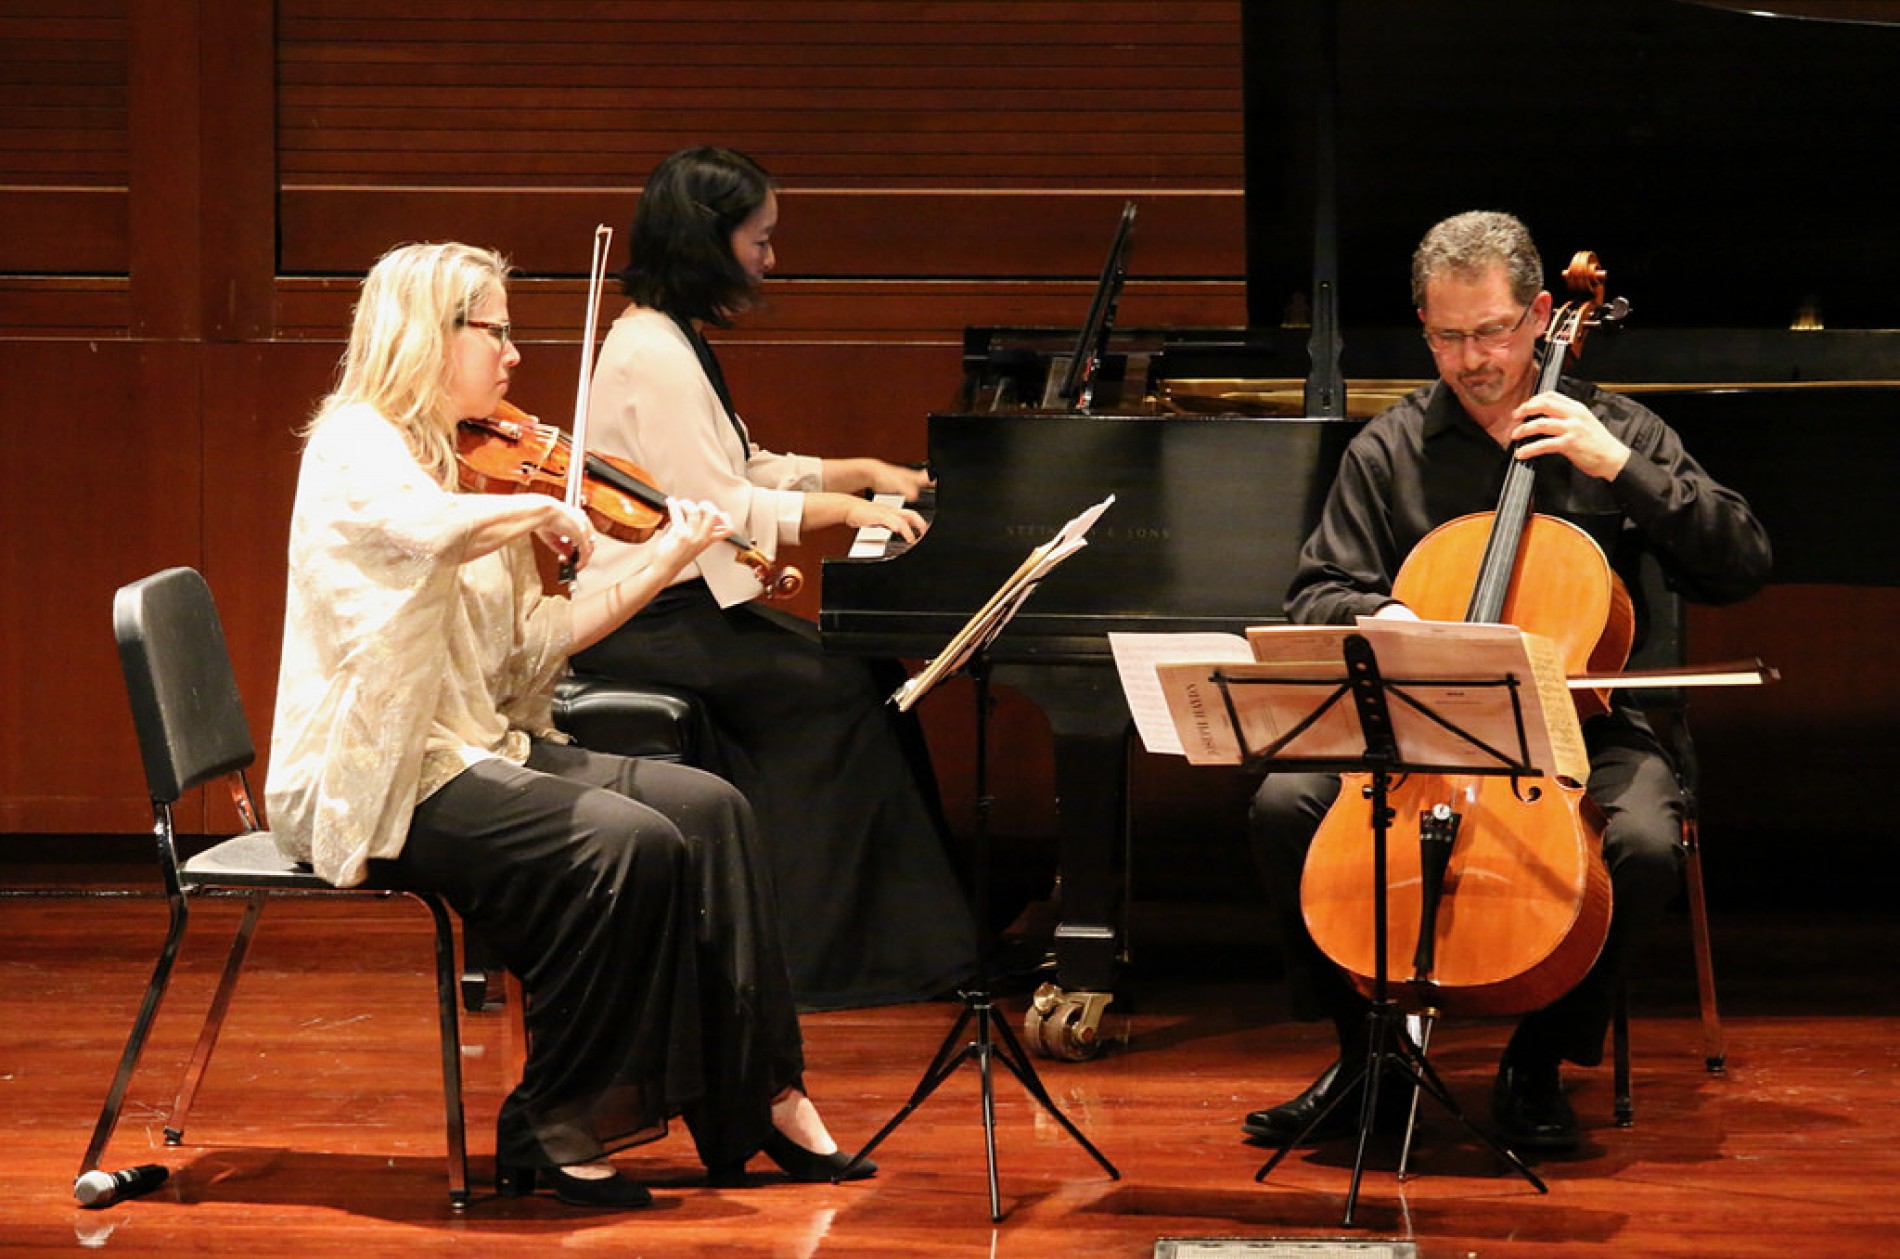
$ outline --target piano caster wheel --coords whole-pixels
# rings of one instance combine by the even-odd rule
[[[1114,996],[1110,993],[1094,992],[1067,993],[1053,983],[1044,983],[1034,993],[1024,1019],[1024,1037],[1031,1049],[1042,1057],[1072,1061],[1086,1061],[1098,1055],[1103,1046],[1100,1034],[1101,1018]]]

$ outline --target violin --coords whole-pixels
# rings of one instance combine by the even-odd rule
[[[629,460],[588,451],[586,433],[596,322],[612,229],[602,224],[596,228],[587,296],[587,307],[572,437],[502,399],[494,416],[462,419],[457,426],[458,483],[464,491],[491,493],[539,492],[564,499],[569,507],[584,513],[598,531],[624,542],[643,542],[668,522],[665,494],[652,485],[650,475]],[[769,558],[741,534],[730,534],[722,540],[736,548],[738,560],[750,568],[763,587],[766,599],[789,598],[803,587],[802,573],[791,567],[775,570]],[[575,562],[571,554],[561,560],[560,581],[573,582]]]
[[[1556,778],[1543,788],[1498,775],[1411,774],[1399,781],[1387,797],[1397,836],[1416,820],[1418,843],[1394,843],[1388,852],[1385,889],[1377,888],[1368,836],[1372,828],[1369,775],[1348,773],[1310,848],[1301,888],[1303,914],[1317,946],[1369,996],[1375,985],[1374,896],[1386,896],[1389,924],[1385,973],[1398,979],[1392,994],[1411,1006],[1490,1015],[1517,1014],[1549,1004],[1582,981],[1606,940],[1611,912],[1611,883],[1601,856],[1601,825],[1580,784]],[[1512,460],[1495,510],[1450,521],[1426,536],[1402,564],[1391,593],[1425,620],[1507,623],[1556,640],[1568,674],[1613,675],[1626,661],[1635,625],[1629,596],[1593,538],[1567,521],[1530,512],[1533,471],[1526,461]],[[1561,308],[1551,322],[1536,392],[1550,391],[1591,327],[1623,318],[1626,302],[1604,303],[1605,274],[1593,253],[1577,253],[1564,275],[1580,299]],[[1607,710],[1608,689],[1574,689],[1580,714]]]
[[[560,498],[565,494],[572,466],[572,442],[568,434],[503,400],[492,417],[462,420],[457,427],[458,481],[463,491],[487,493],[539,492]],[[667,523],[666,495],[652,484],[650,476],[637,465],[621,457],[590,451],[585,454],[580,506],[599,533],[631,544],[646,541]],[[775,570],[771,560],[745,537],[734,533],[723,539],[765,587],[767,598],[788,598],[802,589],[802,573],[791,567]]]

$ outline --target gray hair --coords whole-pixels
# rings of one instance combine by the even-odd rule
[[[1411,281],[1413,304],[1422,310],[1429,281],[1448,274],[1469,280],[1481,278],[1493,265],[1503,265],[1515,300],[1527,306],[1545,286],[1542,260],[1525,224],[1510,214],[1493,211],[1469,211],[1441,221],[1426,232],[1412,259]]]

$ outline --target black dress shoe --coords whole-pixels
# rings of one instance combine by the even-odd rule
[[[497,1164],[497,1190],[502,1197],[519,1197],[532,1193],[538,1182],[553,1191],[558,1201],[575,1206],[618,1209],[635,1209],[649,1205],[653,1200],[649,1189],[617,1172],[605,1178],[585,1178],[574,1175],[559,1167],[540,1168]]]
[[[841,1150],[826,1154],[819,1154],[799,1145],[775,1128],[761,1148],[793,1181],[819,1183],[863,1179],[875,1175],[878,1169],[874,1162],[865,1159],[852,1166],[853,1156]]]
[[[1355,1132],[1359,1121],[1363,1081],[1347,1089],[1344,1079],[1352,1073],[1339,1059],[1327,1067],[1304,1092],[1287,1102],[1248,1114],[1243,1122],[1243,1131],[1251,1138],[1280,1144],[1295,1139],[1338,1094],[1339,1101],[1308,1134],[1308,1140],[1327,1140]],[[1375,1113],[1375,1131],[1393,1131],[1401,1124],[1410,1100],[1409,1080],[1392,1068],[1382,1070],[1378,1103]]]
[[[1563,1090],[1560,1072],[1557,1063],[1520,1063],[1507,1056],[1500,1065],[1493,1089],[1492,1114],[1500,1137],[1507,1146],[1533,1151],[1560,1152],[1574,1150],[1580,1143],[1579,1121]]]
[[[877,1172],[877,1164],[867,1159],[851,1167],[852,1156],[841,1150],[822,1155],[800,1146],[775,1129],[761,1148],[781,1169],[791,1181],[805,1183],[828,1183],[868,1178]],[[707,1183],[714,1188],[739,1188],[750,1184],[745,1162],[708,1167]]]

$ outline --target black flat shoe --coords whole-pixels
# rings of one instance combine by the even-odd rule
[[[560,1168],[537,1168],[529,1166],[511,1166],[497,1163],[497,1192],[504,1197],[520,1197],[532,1193],[538,1183],[551,1189],[558,1200],[568,1205],[597,1208],[636,1209],[650,1205],[653,1199],[649,1189],[617,1172],[612,1176],[601,1178],[586,1178],[575,1176]]]
[[[875,1163],[867,1159],[852,1166],[853,1156],[840,1149],[828,1154],[819,1154],[801,1146],[775,1129],[767,1138],[761,1148],[791,1180],[807,1183],[818,1183],[857,1180],[874,1176],[878,1169]]]
[[[1287,1102],[1248,1114],[1242,1122],[1243,1132],[1255,1140],[1283,1144],[1297,1137],[1338,1094],[1340,1100],[1307,1135],[1308,1141],[1323,1141],[1357,1132],[1362,1083],[1346,1088],[1343,1060],[1335,1060],[1300,1094]],[[1409,1080],[1391,1069],[1382,1070],[1378,1105],[1374,1121],[1376,1132],[1398,1131],[1410,1102]]]
[[[1580,1145],[1580,1125],[1564,1091],[1557,1063],[1517,1063],[1507,1056],[1501,1063],[1493,1089],[1492,1112],[1500,1139],[1509,1147],[1540,1152],[1568,1152]]]

